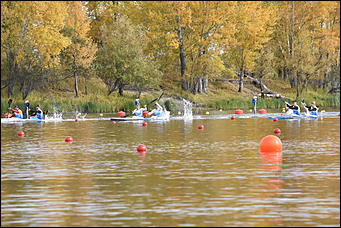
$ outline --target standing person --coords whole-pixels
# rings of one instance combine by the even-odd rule
[[[288,110],[287,110],[286,114],[290,115],[294,114],[296,115],[300,115],[300,107],[298,106],[296,101],[295,100],[291,106],[288,102],[285,101],[286,106]]]
[[[254,104],[253,110],[253,114],[256,114],[256,108],[257,100],[257,96],[254,96],[252,100],[253,106]]]
[[[26,100],[24,104],[26,116],[26,119],[29,119],[29,107],[30,105],[29,100]]]
[[[301,102],[304,107],[306,111],[306,114],[314,115],[317,116],[318,114],[318,109],[320,109],[316,106],[316,102],[314,100],[311,104],[311,106],[307,106],[304,101],[303,99]]]
[[[14,114],[15,115],[11,117],[15,117],[18,118],[23,119],[23,115],[22,110],[21,111],[17,105],[16,105],[14,109],[10,108],[7,109],[11,110]]]

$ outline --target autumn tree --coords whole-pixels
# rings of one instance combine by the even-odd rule
[[[106,85],[108,90],[108,96],[117,89],[120,95],[123,95],[124,86],[131,85],[141,88],[145,87],[147,83],[150,86],[154,85],[158,83],[159,73],[156,62],[151,61],[148,56],[144,54],[144,49],[146,42],[144,34],[138,27],[132,25],[127,17],[123,16],[120,16],[109,21],[101,27],[101,35],[100,39],[102,43],[98,51],[96,56],[95,67],[98,75]]]
[[[59,32],[63,28],[66,15],[64,10],[66,6],[64,2],[46,2],[42,1],[22,2],[7,2],[1,2],[1,29],[2,33],[1,38],[2,47],[1,50],[2,54],[5,58],[2,62],[2,66],[7,68],[5,77],[7,82],[4,87],[8,87],[8,97],[13,96],[15,85],[19,85],[24,100],[31,91],[45,84],[48,80],[49,75],[54,66],[59,65],[59,60],[58,56],[61,50],[70,44],[70,40]]]
[[[62,62],[62,66],[67,77],[73,77],[74,85],[75,97],[79,97],[79,85],[78,78],[81,76],[86,77],[84,76],[88,75],[88,70],[92,63],[97,49],[96,45],[92,41],[88,34],[90,28],[86,13],[84,8],[82,2],[78,1],[72,1],[67,3],[68,14],[66,18],[65,25],[61,32],[67,37],[71,39],[72,43],[66,48],[62,52],[60,56]]]

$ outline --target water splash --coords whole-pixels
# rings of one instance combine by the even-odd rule
[[[184,110],[183,119],[186,120],[193,120],[192,107],[192,103],[183,98],[183,102]]]
[[[53,108],[53,112],[52,116],[49,116],[47,113],[45,116],[45,120],[62,120],[63,113],[58,111],[56,106],[55,104]]]

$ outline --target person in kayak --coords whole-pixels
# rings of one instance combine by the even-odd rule
[[[155,115],[157,117],[162,117],[164,115],[164,111],[162,106],[156,102],[154,105],[155,107],[152,111],[147,114],[150,115]]]
[[[140,107],[140,103],[137,103],[136,105],[136,109],[131,113],[134,114],[139,117],[143,117],[143,111],[146,111],[147,110],[147,106],[145,104],[144,108],[142,108]]]
[[[304,101],[303,99],[301,102],[304,107],[306,111],[306,114],[314,115],[317,116],[318,114],[318,109],[320,109],[316,106],[316,102],[314,100],[311,104],[311,106],[307,106]]]
[[[287,110],[286,114],[289,115],[295,114],[296,115],[300,115],[300,107],[298,106],[296,101],[295,100],[291,106],[288,102],[285,101],[286,106]]]
[[[10,117],[14,117],[18,118],[23,119],[23,112],[19,109],[20,108],[16,105],[14,109],[10,108],[7,108],[10,110],[15,114]]]
[[[36,109],[32,114],[31,119],[37,119],[42,120],[43,118],[43,112],[39,104],[38,106],[37,104]]]

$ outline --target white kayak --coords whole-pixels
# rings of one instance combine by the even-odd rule
[[[110,120],[113,121],[155,121],[166,121],[170,119],[170,113],[168,110],[163,116],[159,117],[155,116],[149,117],[140,117],[136,116],[126,117],[111,117]]]
[[[42,119],[33,118],[29,119],[24,119],[13,117],[11,118],[1,118],[1,123],[5,123],[20,122],[42,122],[46,120]]]

